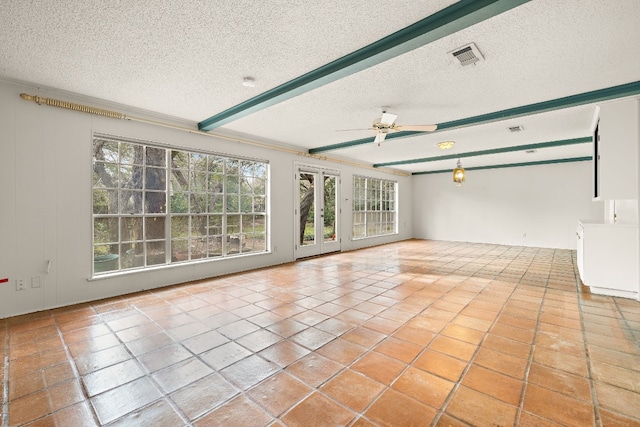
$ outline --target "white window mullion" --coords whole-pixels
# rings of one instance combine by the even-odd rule
[[[227,168],[227,164],[226,159],[222,165],[222,204],[222,228],[221,232],[222,236],[222,257],[226,257],[228,249],[227,241],[228,237],[227,230]]]
[[[170,158],[170,150],[165,150],[165,164],[166,168],[165,173],[165,180],[166,184],[165,193],[165,263],[167,264],[171,263],[171,244],[172,240],[171,231],[171,174],[172,172]]]
[[[142,184],[141,189],[142,197],[141,216],[143,235],[142,243],[143,251],[142,250],[143,258],[143,266],[147,268],[147,247],[148,243],[147,236],[147,203],[146,180],[147,182],[146,173],[146,168],[147,168],[145,160],[144,147],[143,149],[143,158],[141,167],[142,169]]]

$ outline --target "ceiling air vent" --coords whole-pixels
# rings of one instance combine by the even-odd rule
[[[538,151],[535,149],[528,149],[530,150],[525,150],[525,153],[530,154],[536,153]]]
[[[508,130],[513,133],[516,132],[520,132],[524,130],[523,126],[521,125],[517,125],[519,126],[514,126],[508,127]]]
[[[455,50],[450,52],[455,58],[459,60],[461,65],[464,66],[470,65],[483,60],[484,59],[477,47],[473,42],[467,45]]]

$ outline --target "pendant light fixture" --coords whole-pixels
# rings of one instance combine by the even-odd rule
[[[459,158],[457,162],[457,166],[453,171],[453,180],[456,184],[457,186],[461,186],[464,181],[465,183],[465,171],[462,167],[460,159]]]

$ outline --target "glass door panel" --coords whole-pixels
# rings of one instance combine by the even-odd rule
[[[323,242],[333,242],[337,240],[337,226],[336,228],[337,220],[337,176],[329,175],[324,175],[323,208]]]
[[[296,214],[296,258],[302,258],[340,250],[339,223],[340,210],[339,205],[339,175],[322,169],[304,167],[298,169],[297,177],[298,207]]]
[[[302,172],[299,175],[299,216],[300,220],[299,239],[300,246],[308,246],[316,244],[316,220],[315,216],[316,212],[316,186],[315,184],[318,180],[318,173]]]

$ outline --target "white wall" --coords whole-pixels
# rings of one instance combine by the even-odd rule
[[[288,262],[294,259],[294,236],[293,163],[300,162],[327,167],[341,171],[342,181],[342,251],[412,238],[411,178],[324,161],[193,133],[132,121],[113,119],[26,102],[19,97],[20,92],[87,104],[87,99],[6,82],[0,82],[0,279],[9,278],[9,283],[0,283],[0,318],[219,275]],[[189,148],[268,160],[271,166],[271,246],[277,246],[277,252],[184,265],[90,281],[92,259],[91,236],[91,186],[92,132],[97,132]],[[387,237],[350,241],[352,174],[392,179],[399,182],[399,234]],[[42,276],[45,284],[40,288],[30,288],[30,281],[33,276]],[[15,281],[18,277],[27,280],[27,290],[16,291]],[[133,116],[142,116],[139,111],[119,110]],[[54,260],[49,274],[45,274],[48,259]],[[93,106],[114,109],[113,105],[98,105],[94,99]]]
[[[603,202],[593,202],[591,196],[591,162],[577,162],[512,168],[467,171],[466,183],[459,187],[454,184],[450,173],[413,176],[413,222],[414,237],[438,240],[477,242],[539,247],[576,249],[576,220],[581,219],[603,220]]]

